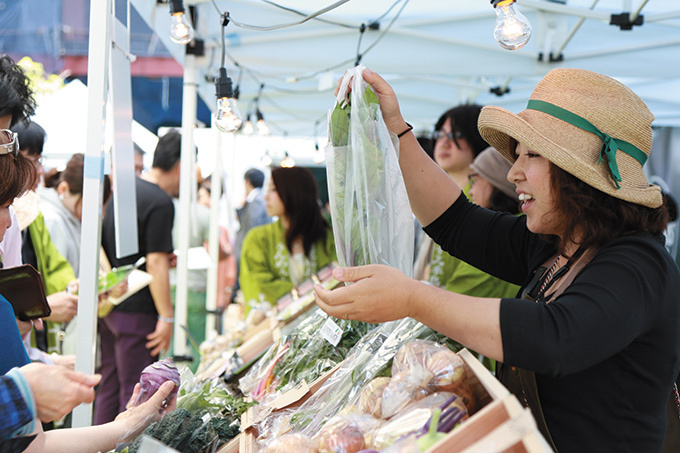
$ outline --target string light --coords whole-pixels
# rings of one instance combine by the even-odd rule
[[[325,156],[323,152],[319,149],[319,147],[317,143],[315,143],[315,152],[313,158],[314,162],[318,164],[322,164],[325,160]]]
[[[284,158],[281,162],[281,167],[287,168],[291,168],[295,166],[295,162],[290,156],[287,151],[285,152],[284,153]]]
[[[494,30],[494,39],[504,48],[510,50],[516,50],[524,46],[530,39],[532,30],[531,26],[527,18],[518,11],[516,4],[516,0],[491,0],[491,3],[494,7],[497,18]]]
[[[266,150],[264,155],[262,157],[261,161],[263,165],[263,166],[267,167],[271,166],[273,162],[268,150]]]
[[[191,42],[194,38],[194,30],[187,18],[182,0],[170,0],[169,4],[171,17],[170,36],[173,42],[185,45]]]
[[[262,136],[266,136],[270,134],[270,130],[266,123],[265,124],[264,118],[261,111],[257,107],[255,114],[256,114],[257,122],[257,127],[258,135]]]
[[[234,132],[241,126],[242,120],[241,115],[237,107],[233,94],[232,81],[228,76],[225,67],[219,68],[219,76],[215,79],[215,83],[217,102],[217,109],[214,120],[215,124],[220,131],[225,132]]]
[[[242,129],[242,133],[246,135],[250,135],[254,132],[253,125],[251,121],[251,115],[249,112],[247,115],[247,119]]]
[[[242,123],[242,118],[236,104],[232,81],[227,74],[226,68],[224,67],[225,63],[226,44],[224,35],[225,29],[229,22],[229,15],[227,13],[221,16],[221,37],[222,51],[221,66],[219,69],[219,75],[215,80],[215,85],[217,101],[217,108],[214,120],[215,124],[220,131],[225,132],[233,132],[239,129]]]

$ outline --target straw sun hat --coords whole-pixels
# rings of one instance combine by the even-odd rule
[[[655,209],[662,204],[661,190],[657,185],[649,185],[642,168],[650,153],[652,142],[651,124],[654,117],[642,100],[626,86],[607,76],[585,70],[564,68],[551,70],[539,83],[531,95],[527,109],[517,114],[496,106],[487,106],[482,109],[478,123],[480,132],[487,142],[511,161],[515,160],[514,150],[510,149],[511,138],[521,142],[559,167],[591,186],[614,197]]]

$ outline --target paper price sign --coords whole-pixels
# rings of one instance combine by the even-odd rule
[[[329,316],[325,322],[321,329],[321,334],[325,340],[327,340],[331,345],[336,346],[339,342],[343,333],[341,328],[334,322],[330,316]]]

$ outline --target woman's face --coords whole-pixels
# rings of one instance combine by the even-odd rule
[[[527,224],[529,231],[539,234],[561,235],[561,215],[557,212],[550,182],[550,164],[547,159],[531,150],[522,143],[518,143],[516,150],[517,159],[508,173],[508,180],[516,185],[516,190],[520,197],[521,209],[527,217]]]
[[[470,186],[469,195],[472,202],[478,205],[486,208],[490,208],[491,199],[493,192],[493,186],[483,177],[477,174],[474,174],[469,176]]]
[[[267,214],[271,217],[282,217],[285,212],[285,208],[283,203],[277,191],[273,181],[269,181],[268,189],[265,195],[266,208]]]
[[[8,202],[1,206],[0,207],[0,242],[3,239],[7,229],[11,226],[12,223],[9,208],[12,202]]]
[[[454,173],[466,170],[472,162],[474,158],[472,149],[465,138],[458,138],[454,141],[446,135],[442,135],[435,141],[434,150],[434,159],[440,167],[449,173]],[[452,133],[452,125],[450,119],[446,119],[440,130],[443,134],[448,134]]]

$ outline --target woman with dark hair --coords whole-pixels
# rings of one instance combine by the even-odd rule
[[[80,243],[82,214],[83,188],[84,154],[76,153],[71,157],[64,170],[60,172],[56,178],[56,188],[40,187],[37,189],[41,199],[40,207],[44,216],[46,225],[52,240],[57,249],[67,260],[72,267],[76,275],[79,275]],[[103,205],[105,205],[111,194],[111,187],[108,175],[104,180]]]
[[[550,71],[535,88],[524,111],[516,114],[495,106],[483,107],[478,126],[483,137],[513,164],[507,178],[516,186],[524,216],[493,212],[467,201],[461,190],[421,150],[414,136],[405,131],[400,138],[400,163],[412,208],[427,232],[445,250],[483,270],[522,286],[516,297],[482,298],[457,294],[412,280],[394,268],[377,265],[334,269],[334,278],[353,284],[330,291],[315,286],[316,302],[332,316],[380,323],[409,316],[500,363],[498,378],[531,410],[543,435],[560,452],[661,452],[667,424],[666,406],[680,369],[680,270],[665,248],[663,235],[669,217],[659,186],[649,184],[642,167],[651,152],[653,115],[641,99],[626,86],[607,76],[579,69],[561,68]],[[393,90],[379,75],[365,69],[362,76],[376,91],[387,128],[397,135],[407,129]]]
[[[59,173],[56,188],[38,187],[37,192],[40,197],[40,209],[44,219],[44,223],[52,243],[59,253],[67,260],[77,277],[79,273],[80,249],[83,191],[84,153],[75,153],[68,162],[65,169]],[[75,354],[76,328],[76,318],[72,318],[72,320],[62,325],[63,332],[59,332],[59,349],[61,354]],[[111,188],[109,178],[104,176],[103,207],[111,194]]]
[[[239,278],[240,285],[244,298],[248,305],[254,302],[266,301],[273,304],[280,298],[318,271],[336,260],[336,254],[332,231],[322,213],[319,201],[317,184],[311,172],[305,168],[297,167],[287,168],[280,167],[272,169],[270,182],[265,198],[268,216],[278,216],[278,221],[251,229],[244,240],[242,251]]]

